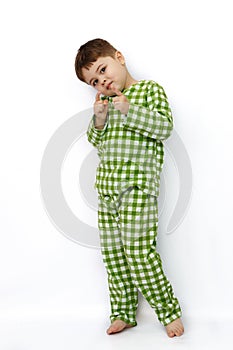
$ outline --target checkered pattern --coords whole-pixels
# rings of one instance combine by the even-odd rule
[[[164,156],[163,141],[170,136],[173,126],[173,121],[171,112],[166,95],[162,87],[153,81],[142,80],[128,88],[124,90],[123,94],[128,98],[130,105],[127,116],[123,115],[118,111],[114,109],[112,102],[112,98],[108,96],[109,102],[108,117],[104,129],[96,129],[94,125],[94,118],[91,119],[87,132],[88,140],[98,149],[98,153],[100,160],[96,175],[95,187],[99,193],[106,194],[115,194],[123,191],[130,186],[137,185],[147,193],[158,197],[159,191],[160,175],[162,168]]]
[[[136,325],[136,313],[138,302],[138,289],[156,313],[160,322],[164,325],[166,325],[181,316],[181,310],[177,299],[175,297],[171,285],[163,273],[161,260],[159,255],[156,251],[156,244],[158,216],[157,202],[156,197],[147,194],[141,190],[136,186],[132,186],[118,196],[116,195],[99,195],[98,221],[103,259],[108,275],[108,281],[110,294],[111,310],[110,320],[120,319],[132,325]]]
[[[103,259],[107,270],[111,305],[111,320],[120,319],[132,325],[136,324],[136,313],[139,290],[157,314],[161,323],[165,325],[182,315],[179,304],[173,293],[171,285],[163,273],[161,260],[159,255],[156,251],[156,243],[158,219],[157,198],[159,194],[159,185],[164,156],[163,141],[170,136],[173,126],[172,114],[163,88],[153,81],[142,80],[122,92],[130,102],[129,110],[126,116],[115,110],[110,96],[109,101],[108,115],[103,130],[96,129],[94,116],[91,120],[87,132],[88,140],[97,148],[100,161],[97,169],[95,185],[98,192],[98,221]]]

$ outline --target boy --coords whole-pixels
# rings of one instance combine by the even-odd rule
[[[159,193],[159,181],[163,163],[163,141],[170,136],[173,126],[172,114],[163,88],[152,80],[137,81],[131,76],[126,67],[124,56],[104,39],[95,39],[89,41],[80,47],[76,56],[75,65],[76,74],[80,80],[94,87],[97,91],[96,99],[94,105],[94,115],[90,122],[87,133],[88,139],[98,151],[100,162],[97,170],[95,186],[98,193],[98,226],[100,233],[100,241],[103,260],[107,271],[111,306],[111,324],[107,331],[108,335],[136,325],[136,314],[139,290],[156,313],[159,320],[165,327],[169,337],[181,336],[184,330],[181,320],[181,310],[178,301],[175,297],[171,285],[164,274],[160,257],[156,250],[156,242],[158,222],[158,213],[157,200]]]

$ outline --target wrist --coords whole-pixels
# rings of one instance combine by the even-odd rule
[[[93,118],[94,126],[97,129],[103,129],[106,123],[107,117],[108,116],[103,117],[99,117],[94,114]]]

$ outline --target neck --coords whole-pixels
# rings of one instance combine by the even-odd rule
[[[126,80],[125,87],[125,89],[129,88],[130,86],[138,82],[136,79],[135,79],[128,73]]]

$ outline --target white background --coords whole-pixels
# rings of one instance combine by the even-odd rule
[[[232,255],[232,146],[232,61],[232,20],[231,1],[189,1],[185,0],[143,1],[54,1],[50,0],[30,1],[17,1],[1,2],[0,11],[1,56],[0,74],[1,94],[0,113],[1,117],[0,138],[1,159],[0,206],[1,224],[0,261],[0,344],[2,349],[70,349],[114,349],[120,347],[124,349],[133,344],[136,349],[158,344],[161,350],[169,345],[177,348],[194,349],[219,348],[223,340],[229,344],[233,310]],[[147,304],[141,299],[139,308],[138,327],[115,336],[107,336],[104,331],[108,325],[109,306],[106,276],[99,250],[86,248],[67,239],[53,226],[44,210],[40,194],[40,165],[44,150],[51,136],[62,123],[75,114],[92,106],[95,92],[76,78],[74,70],[74,59],[79,46],[89,40],[97,37],[106,38],[125,55],[128,68],[136,79],[154,79],[163,86],[169,98],[175,121],[175,128],[182,139],[191,159],[194,179],[192,201],[187,215],[181,226],[171,235],[159,235],[159,249],[164,262],[164,268],[173,285],[183,309],[186,332],[184,338],[168,339]]]

